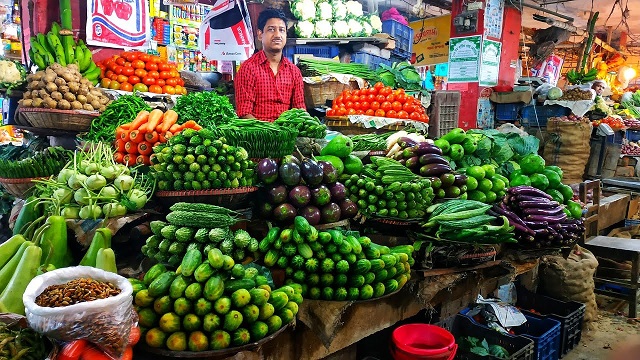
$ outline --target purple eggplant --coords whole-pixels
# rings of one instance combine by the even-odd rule
[[[518,195],[513,195],[510,197],[514,202],[517,201],[551,201],[548,199],[543,197],[527,195],[517,194]]]
[[[565,213],[563,213],[555,216],[545,215],[529,215],[525,217],[526,222],[527,221],[545,221],[551,224],[552,223],[556,223],[564,221],[567,217]]]
[[[443,154],[441,149],[434,145],[430,143],[426,142],[422,142],[414,146],[414,152],[418,155],[430,154],[441,155]]]
[[[452,170],[448,165],[438,164],[427,164],[429,165],[425,165],[420,168],[420,175],[425,176],[439,176],[445,173],[451,172]]]
[[[278,176],[278,165],[276,161],[270,158],[265,158],[260,160],[257,166],[257,173],[260,180],[266,184],[272,184],[277,180]]]
[[[514,213],[509,209],[507,207],[505,204],[501,203],[500,205],[494,205],[493,210],[498,213],[505,216],[509,219],[514,221],[522,226],[527,227],[527,226],[519,216]]]
[[[422,154],[424,155],[420,155],[419,160],[420,164],[424,165],[431,164],[438,164],[449,165],[449,162],[444,158],[440,155],[434,154]]]
[[[412,147],[417,145],[418,143],[414,140],[408,137],[401,137],[397,140],[397,144],[404,149]]]
[[[468,178],[466,175],[462,174],[456,174],[455,176],[454,185],[457,186],[461,186],[466,185]]]
[[[338,182],[335,183],[329,186],[329,188],[331,195],[331,200],[335,202],[340,201],[346,198],[346,192],[347,194],[346,188],[342,183]]]
[[[417,156],[413,156],[413,157],[407,159],[405,163],[405,166],[412,169],[414,168],[418,168],[420,164],[419,162],[419,158]]]
[[[526,226],[534,230],[546,228],[549,226],[548,222],[544,221],[526,221],[524,222]]]
[[[548,228],[543,228],[539,229],[536,229],[534,230],[536,234],[535,236],[538,238],[546,237],[549,233],[549,232]]]
[[[308,221],[310,225],[316,225],[320,223],[321,219],[321,214],[320,209],[312,205],[308,205],[308,206],[298,210],[298,215],[303,217]]]
[[[560,204],[555,201],[542,202],[538,201],[519,201],[516,205],[520,208],[531,208],[546,209],[550,209],[557,208]]]
[[[567,231],[572,233],[576,233],[580,231],[580,227],[578,225],[570,223],[561,223],[562,228]]]
[[[547,198],[548,200],[552,200],[552,197],[543,191],[533,187],[525,185],[521,185],[519,186],[513,187],[508,190],[508,192],[512,194],[523,195],[537,196]]]
[[[403,159],[399,159],[398,162],[403,165],[407,164],[406,163],[406,159],[402,158]]]
[[[402,155],[404,159],[407,159],[418,156],[417,155],[412,149],[414,148],[407,148],[402,151]]]
[[[554,208],[545,209],[537,208],[526,208],[522,209],[522,212],[526,215],[550,215],[554,216],[559,214],[563,212],[563,209],[560,207],[556,207]]]

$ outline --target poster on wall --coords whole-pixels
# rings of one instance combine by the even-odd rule
[[[456,38],[451,38],[449,42],[449,64],[448,83],[479,82],[479,65],[482,35]]]
[[[485,8],[484,25],[484,36],[493,38],[500,39],[502,35],[503,18],[504,8],[504,0],[487,0]]]
[[[147,5],[148,0],[91,0],[87,7],[87,18],[88,20],[86,25],[87,43],[91,45],[115,48],[134,48],[146,46],[150,32],[149,29],[149,21]]]
[[[198,46],[201,53],[209,59],[217,60],[238,61],[243,61],[249,58],[254,52],[253,33],[251,26],[251,22],[245,0],[217,0],[212,9],[208,12],[199,29]]]
[[[538,77],[545,79],[547,83],[555,87],[561,75],[561,71],[564,60],[560,57],[556,55],[552,54],[544,61],[538,64],[531,69],[531,76]]]
[[[444,63],[448,63],[449,50],[447,43],[450,37],[451,19],[451,14],[443,16],[430,18],[417,21],[410,23],[411,28],[414,30],[413,51],[416,55],[416,62],[413,66],[423,66]]]
[[[502,44],[499,42],[484,39],[482,46],[482,59],[480,67],[480,77],[479,82],[481,86],[495,86],[498,82],[498,76],[500,63],[501,49]]]

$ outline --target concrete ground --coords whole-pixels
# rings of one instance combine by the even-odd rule
[[[636,342],[640,342],[640,319],[628,319],[627,314],[628,306],[623,306],[619,300],[598,296],[599,315],[597,321],[591,323],[588,327],[583,329],[583,335],[580,344],[562,359],[565,360],[608,360],[615,357],[617,352],[620,352],[623,345],[635,340]],[[623,355],[623,357],[616,357],[616,359],[635,360],[640,359],[640,352],[633,355]]]

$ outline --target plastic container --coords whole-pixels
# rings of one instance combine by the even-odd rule
[[[456,353],[457,347],[454,336],[444,328],[434,325],[418,323],[403,325],[395,329],[392,334],[391,345],[391,350],[394,360],[452,360]]]
[[[566,302],[542,295],[530,292],[524,289],[518,289],[518,295],[517,306],[521,308],[524,314],[534,317],[548,317],[560,322],[561,340],[560,353],[560,357],[566,354],[572,349],[579,344],[582,333],[582,326],[586,308],[584,304],[573,301]],[[533,308],[538,314],[529,312]]]
[[[640,225],[640,220],[636,219],[625,219],[624,225],[625,227],[629,227],[633,226]]]
[[[640,130],[626,130],[626,139],[631,142],[636,142],[640,140]]]
[[[391,50],[392,54],[404,59],[408,59],[412,57],[413,38],[414,30],[410,27],[393,20],[387,20],[382,22],[382,32],[390,35],[394,37],[396,43],[395,45],[395,49]]]
[[[293,45],[289,46],[286,46],[283,51],[284,56],[288,58],[290,61],[294,62],[294,55],[311,55],[315,57],[326,58],[331,58],[335,57],[339,55],[339,47],[336,45]]]
[[[369,66],[368,67],[373,70],[377,69],[380,64],[383,64],[391,66],[392,63],[390,59],[385,59],[381,57],[364,52],[354,52],[351,57],[351,62],[364,64]]]
[[[516,336],[506,335],[479,325],[467,317],[462,315],[455,315],[437,324],[450,331],[455,337],[457,342],[461,342],[461,338],[470,336],[475,337],[481,340],[486,339],[489,344],[499,345],[506,349],[510,355],[507,360],[534,360],[534,343],[531,339],[521,336]],[[494,356],[487,356],[483,357],[472,353],[463,352],[459,349],[456,355],[456,359],[461,360],[483,360],[500,359]]]
[[[560,356],[560,322],[550,318],[540,318],[534,317],[524,314],[527,320],[527,322],[520,326],[511,328],[516,335],[520,335],[529,338],[534,341],[534,359],[541,360],[558,360]],[[476,324],[489,329],[486,325],[480,324],[470,317],[465,314],[471,310],[468,307],[460,312]]]
[[[546,127],[549,118],[567,116],[571,114],[571,109],[558,105],[546,105],[540,106],[528,105],[523,107],[521,111],[522,125],[530,127]]]
[[[513,121],[518,119],[518,115],[519,111],[522,107],[522,103],[496,103],[495,112],[495,116],[497,120],[506,121]]]
[[[611,143],[618,144],[622,144],[623,142],[624,137],[625,133],[624,131],[614,131],[614,133],[615,134],[606,136],[606,142]]]

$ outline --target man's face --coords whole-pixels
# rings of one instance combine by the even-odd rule
[[[592,86],[592,87],[595,91],[597,95],[601,96],[603,92],[605,87],[604,86],[604,85],[600,83],[597,83]]]
[[[286,43],[286,34],[287,30],[285,22],[283,20],[276,18],[270,18],[267,22],[263,30],[259,30],[259,36],[261,40],[264,50],[269,51],[281,51],[284,47]]]

